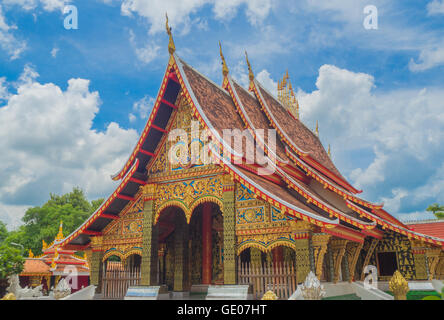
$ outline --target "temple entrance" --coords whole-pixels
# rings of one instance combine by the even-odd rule
[[[187,224],[186,216],[183,210],[177,207],[170,207],[161,212],[156,227],[158,227],[158,284],[167,286],[169,291],[178,292],[189,292],[193,286],[202,286],[213,284],[223,284],[223,221],[222,214],[218,205],[207,202],[198,206],[193,210],[189,224]]]
[[[125,258],[116,255],[112,255],[105,260],[103,264],[102,293],[104,299],[123,299],[127,291],[130,286],[136,286],[140,284],[141,276],[140,270],[141,262],[141,256],[138,254],[133,254]]]
[[[298,282],[296,268],[296,256],[293,249],[283,246],[279,246],[270,251],[264,252],[259,249],[254,247],[248,248],[241,252],[238,258],[238,274],[239,284],[252,284],[254,299],[261,299],[264,294],[271,289],[281,299],[287,299],[296,291]]]

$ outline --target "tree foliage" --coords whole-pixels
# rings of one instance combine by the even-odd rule
[[[6,239],[8,235],[8,231],[6,227],[6,224],[1,221],[0,222],[0,244]]]
[[[431,212],[435,215],[437,219],[444,219],[444,206],[440,205],[437,203],[430,205],[426,210],[429,212]]]
[[[31,249],[35,255],[41,253],[42,240],[49,244],[53,241],[58,231],[60,221],[63,221],[63,232],[65,237],[81,225],[102,203],[104,199],[100,199],[89,202],[86,198],[82,190],[78,188],[74,188],[72,192],[60,196],[54,194],[50,194],[50,199],[40,207],[34,207],[27,210],[22,220],[25,223],[16,230],[9,233],[5,241],[7,243],[15,242],[24,246],[26,250]]]
[[[11,275],[18,274],[23,271],[24,259],[20,250],[12,247],[5,244],[1,244],[0,247],[0,279],[5,279]]]

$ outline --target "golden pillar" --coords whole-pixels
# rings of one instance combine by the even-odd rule
[[[338,239],[334,239],[332,240],[331,241],[331,247],[333,260],[334,272],[333,282],[336,283],[339,281],[341,268],[342,260],[346,251],[346,247],[348,242],[348,240]]]
[[[324,257],[326,253],[328,248],[328,244],[331,237],[331,235],[322,233],[320,234],[313,234],[312,239],[313,250],[315,263],[315,273],[318,279],[321,280],[322,276],[322,269],[323,267]]]
[[[155,208],[154,204],[156,188],[155,184],[149,184],[141,187],[144,199],[143,220],[142,243],[142,253],[141,276],[141,285],[155,285],[157,278],[158,242],[156,230],[154,223]]]
[[[433,280],[435,277],[436,270],[440,259],[441,252],[441,248],[431,247],[430,247],[425,250],[428,261],[429,271],[429,280]]]
[[[360,254],[364,243],[350,242],[349,242],[346,249],[347,253],[348,264],[349,270],[349,276],[348,280],[350,283],[355,280],[355,277],[356,265]]]

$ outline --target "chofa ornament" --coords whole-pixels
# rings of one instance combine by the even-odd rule
[[[301,290],[304,300],[321,300],[326,294],[324,288],[321,284],[321,283],[316,276],[311,270],[305,281],[301,286]]]
[[[278,298],[276,294],[273,291],[269,290],[271,291],[267,291],[264,295],[261,300],[278,300]]]
[[[394,297],[395,295],[395,300],[406,300],[407,298],[407,293],[409,292],[409,288],[408,283],[401,273],[397,270],[389,282],[389,288],[392,293],[393,291]]]

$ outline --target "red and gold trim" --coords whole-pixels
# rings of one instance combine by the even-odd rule
[[[164,130],[153,125],[154,120],[156,117],[160,106],[163,102],[163,97],[169,81],[171,80],[177,83],[177,79],[175,75],[171,73],[171,69],[174,62],[174,59],[171,57],[166,71],[162,82],[161,87],[152,111],[150,116],[137,144],[134,149],[130,157],[126,163],[121,171],[112,178],[116,181],[122,179],[131,166],[137,155],[142,149],[141,149],[145,141],[148,134],[151,129],[161,129],[163,133]]]
[[[124,179],[113,193],[101,206],[79,229],[74,232],[68,237],[63,240],[60,244],[61,248],[65,244],[69,243],[70,241],[74,239],[81,234],[87,234],[87,228],[103,214],[107,209],[112,202],[117,198],[119,194],[126,186],[129,182],[131,178],[136,171],[139,163],[139,159],[136,159],[135,163],[128,173]]]
[[[287,150],[286,151],[287,156],[306,172],[307,176],[311,177],[320,183],[324,186],[324,188],[328,189],[347,199],[371,209],[380,209],[384,206],[380,205],[376,205],[363,200],[356,197],[352,195],[340,188],[335,187],[335,186],[325,179],[318,174],[302,161],[292,153]]]
[[[362,191],[356,189],[347,182],[340,178],[329,170],[320,164],[310,156],[308,152],[301,151],[296,147],[293,142],[288,140],[285,135],[280,128],[274,121],[265,102],[262,98],[262,96],[259,91],[255,82],[251,80],[250,85],[250,91],[254,92],[261,106],[261,110],[263,111],[270,123],[277,132],[281,139],[283,141],[300,157],[304,158],[309,164],[348,190],[354,193],[361,193]]]
[[[301,195],[306,199],[307,203],[311,203],[326,212],[329,213],[330,217],[335,217],[341,220],[361,229],[372,229],[376,227],[376,225],[369,225],[363,224],[344,215],[338,211],[328,206],[318,199],[314,197],[297,185],[287,177],[283,174],[282,176],[285,182],[293,189]]]
[[[352,230],[343,226],[336,226],[335,228],[329,229],[322,229],[322,233],[327,233],[340,238],[360,243],[363,243],[365,239],[366,235],[360,232]]]

